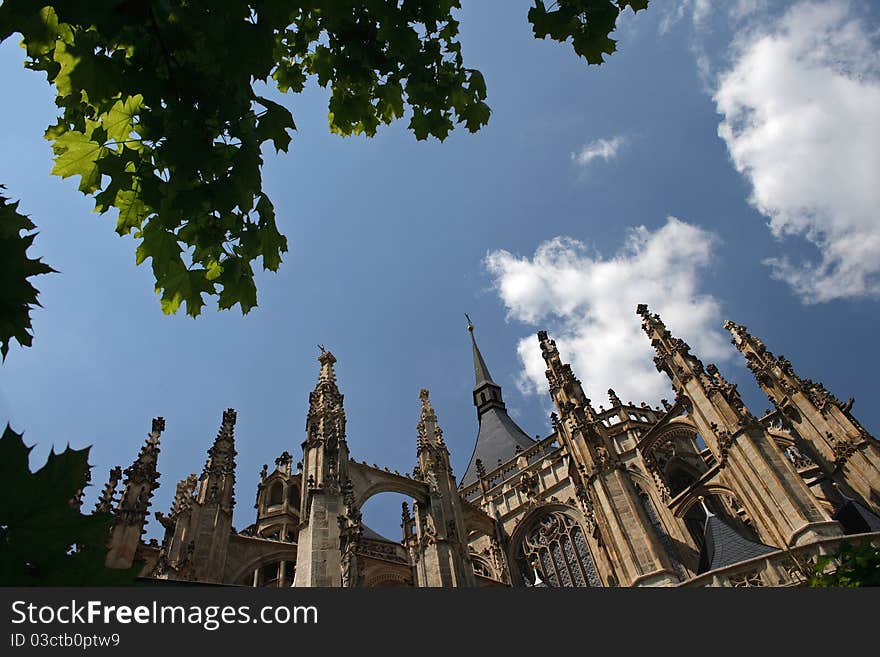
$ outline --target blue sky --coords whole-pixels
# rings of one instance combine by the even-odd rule
[[[237,409],[237,528],[251,523],[258,470],[287,449],[299,460],[309,393],[317,379],[319,342],[333,351],[348,418],[348,442],[354,458],[407,471],[414,465],[420,387],[429,388],[458,476],[464,472],[478,427],[470,396],[474,376],[463,312],[470,312],[481,348],[514,416],[528,434],[548,434],[549,404],[533,333],[549,328],[598,406],[610,384],[624,397],[656,403],[672,391],[653,369],[648,341],[638,329],[634,303],[646,302],[708,362],[715,360],[758,414],[768,405],[720,328],[726,317],[745,324],[775,352],[785,354],[802,376],[821,380],[840,397],[856,396],[855,414],[876,436],[880,423],[874,372],[880,352],[876,338],[880,234],[877,195],[880,98],[876,9],[868,2],[755,3],[659,2],[621,25],[619,51],[602,67],[589,67],[566,46],[533,38],[525,16],[530,2],[466,0],[460,15],[465,61],[485,74],[492,111],[489,125],[476,135],[457,130],[446,142],[417,142],[401,121],[370,139],[333,137],[326,128],[326,93],[318,87],[284,99],[299,126],[288,154],[266,153],[264,180],[291,248],[278,274],[258,274],[259,306],[249,314],[209,309],[198,319],[162,315],[148,266],[134,266],[134,241],[114,234],[115,217],[95,215],[73,182],[50,177],[51,151],[41,132],[54,120],[53,96],[41,76],[22,68],[23,52],[12,39],[0,46],[0,69],[7,98],[1,106],[0,180],[41,230],[32,250],[61,273],[39,278],[43,308],[34,312],[34,347],[12,349],[0,372],[0,416],[36,446],[31,466],[39,467],[51,445],[93,446],[94,484],[87,498],[91,505],[111,465],[130,465],[156,415],[167,418],[160,459],[161,483],[150,510],[167,511],[177,480],[201,469],[226,407]],[[377,498],[367,511],[367,522],[390,537],[399,535],[399,501]]]

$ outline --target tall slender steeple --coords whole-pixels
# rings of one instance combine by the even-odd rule
[[[355,513],[348,475],[348,449],[346,441],[346,418],[344,408],[344,398],[337,385],[333,354],[320,346],[321,352],[318,358],[320,370],[316,385],[309,397],[309,408],[306,421],[306,439],[303,443],[303,475],[304,493],[301,500],[300,515],[302,521],[297,537],[298,550],[294,586],[348,586],[357,581],[357,561],[354,557],[361,530],[359,513]],[[337,564],[344,564],[345,578],[342,569]]]
[[[673,336],[656,313],[651,313],[645,304],[640,304],[635,311],[643,319],[642,326],[656,351],[655,364],[658,370],[668,375],[676,392],[686,403],[690,420],[715,457],[726,479],[756,523],[759,534],[765,543],[781,546],[797,545],[820,537],[841,535],[841,526],[832,519],[765,429],[746,408],[735,386],[723,378],[717,368],[711,365],[705,367],[682,339]]]
[[[198,493],[198,501],[203,504],[217,503],[225,513],[231,514],[234,508],[235,458],[236,454],[234,436],[234,431],[237,415],[234,409],[227,409],[222,415],[222,423],[212,446],[208,451],[208,457],[200,481]]]
[[[880,443],[864,429],[852,414],[853,399],[844,403],[828,391],[821,383],[799,377],[788,360],[769,351],[762,340],[750,334],[746,327],[727,320],[723,326],[732,334],[732,343],[744,356],[759,385],[795,432],[809,447],[813,460],[818,463],[826,474],[846,487],[868,504],[880,504]]]
[[[150,432],[135,461],[121,473],[125,476],[124,487],[117,507],[114,512],[114,518],[106,561],[107,567],[124,569],[131,567],[134,562],[147,519],[148,511],[154,491],[159,487],[157,463],[160,449],[159,444],[160,437],[165,428],[164,417],[153,418]],[[116,487],[117,473],[113,472],[111,476],[112,490],[108,491],[110,500]]]
[[[417,426],[418,438],[417,456],[419,469],[424,480],[428,485],[427,499],[416,502],[413,509],[418,545],[418,558],[412,566],[418,586],[445,587],[475,586],[473,566],[468,555],[467,531],[455,480],[449,461],[449,456],[438,421],[436,413],[430,401],[428,390],[422,389],[420,393],[421,410]]]
[[[475,376],[475,386],[473,390],[473,398],[479,419],[489,408],[497,408],[506,411],[500,386],[494,382],[483,357],[476,342],[474,334],[474,327],[466,313],[468,321],[467,329],[470,335],[472,346]]]
[[[493,470],[501,463],[508,461],[515,456],[518,450],[526,450],[536,442],[526,434],[508,415],[503,399],[501,386],[494,382],[475,339],[473,326],[468,315],[467,329],[471,337],[475,375],[475,386],[473,390],[473,401],[477,411],[479,430],[473,454],[459,486],[466,487],[478,480],[478,460],[488,470]]]
[[[234,429],[237,418],[236,410],[230,408],[223,412],[221,425],[212,447],[208,451],[208,457],[195,494],[197,508],[192,517],[191,529],[194,542],[191,565],[195,579],[201,581],[222,581],[231,532],[234,506],[235,462],[236,455]]]
[[[617,454],[614,441],[610,437],[569,364],[563,362],[555,341],[543,330],[538,335],[551,396],[560,415],[555,427],[559,440],[571,457],[569,470],[588,523],[598,530],[587,539],[592,554],[601,554],[605,551],[616,556],[615,575],[619,582],[629,585],[666,585],[679,581],[674,566],[640,499],[629,472]]]

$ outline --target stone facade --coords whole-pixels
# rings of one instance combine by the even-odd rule
[[[834,550],[841,541],[866,537],[880,545],[880,447],[852,415],[853,400],[842,403],[820,384],[799,378],[784,357],[776,357],[740,324],[724,324],[775,408],[760,418],[752,414],[715,365],[705,365],[644,306],[638,307],[643,327],[657,353],[655,365],[670,378],[676,398],[660,407],[623,402],[609,389],[609,407],[596,410],[569,366],[562,362],[554,341],[543,331],[538,334],[555,411],[551,416],[552,432],[541,440],[528,437],[507,414],[501,387],[492,380],[470,326],[476,383],[472,394],[480,426],[474,452],[460,484],[454,476],[443,434],[427,390],[421,390],[414,469],[406,474],[356,461],[349,453],[344,406],[330,352],[321,352],[319,378],[310,398],[301,463],[283,452],[271,472],[264,465],[257,491],[255,522],[239,532],[233,528],[236,412],[227,409],[200,478],[193,474],[178,484],[171,512],[154,514],[166,531],[162,541],[142,542],[151,495],[158,485],[159,440],[165,421],[159,417],[131,468],[114,468],[97,508],[114,512],[107,566],[125,568],[140,560],[143,578],[247,586],[360,587],[383,586],[454,587],[543,586],[785,586],[801,584],[809,563]],[[402,540],[385,539],[363,525],[360,509],[372,495],[390,491],[405,494],[413,503],[402,505]],[[123,489],[117,501],[115,492],[124,473]]]

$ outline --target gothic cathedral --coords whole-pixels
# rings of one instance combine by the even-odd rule
[[[106,565],[123,569],[142,562],[142,580],[170,580],[251,586],[342,587],[402,586],[435,587],[793,586],[802,583],[807,566],[845,540],[867,538],[880,545],[880,445],[851,414],[852,402],[841,402],[820,384],[797,376],[787,359],[775,356],[743,326],[727,321],[725,327],[775,409],[760,418],[749,412],[735,387],[711,364],[704,366],[684,341],[671,335],[659,316],[642,304],[636,311],[656,352],[655,365],[670,378],[676,397],[659,408],[623,402],[609,389],[610,408],[597,410],[545,331],[538,334],[554,408],[551,434],[540,440],[529,437],[507,413],[501,387],[493,381],[470,326],[475,374],[473,397],[479,428],[472,457],[460,481],[454,476],[443,434],[426,389],[421,391],[416,464],[410,473],[393,472],[355,460],[348,449],[345,413],[330,351],[321,352],[317,384],[310,396],[301,463],[285,451],[270,470],[264,465],[256,493],[256,522],[239,531],[233,528],[236,412],[227,410],[201,476],[191,475],[179,483],[170,512],[154,514],[166,531],[161,541],[142,542],[150,501],[158,482],[157,458],[164,420],[158,417],[135,462],[124,471],[115,467],[96,507],[114,514]],[[373,495],[392,490],[413,500],[402,509],[402,540],[382,537],[362,523],[360,508]]]

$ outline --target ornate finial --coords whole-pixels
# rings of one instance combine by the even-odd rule
[[[231,427],[235,425],[237,418],[237,414],[235,410],[231,408],[225,410],[223,414],[222,423]]]
[[[470,318],[468,314],[466,313],[465,312],[465,316],[467,320],[467,329],[470,333],[474,331],[474,327]]]
[[[319,388],[322,383],[332,383],[335,387],[336,379],[336,375],[333,366],[336,361],[336,359],[331,351],[323,350],[317,359],[320,364],[320,369],[318,379]]]
[[[643,330],[650,335],[652,330],[656,330],[662,333],[665,333],[665,326],[657,313],[651,313],[647,305],[645,304],[639,304],[636,309],[637,314],[641,316],[643,320],[642,325]]]
[[[122,468],[119,466],[110,469],[109,479],[100,496],[95,508],[96,512],[110,512],[113,510],[114,498],[118,484],[122,477]]]
[[[321,354],[322,354],[326,352],[326,349],[324,345],[323,344],[319,344],[317,345]]]
[[[482,479],[486,477],[486,471],[482,459],[477,458],[475,462],[478,478]]]
[[[613,389],[609,388],[608,390],[608,394],[611,405],[613,407],[622,405],[621,401]]]
[[[279,457],[275,459],[276,469],[288,475],[292,474],[291,473],[291,466],[293,458],[290,453],[285,450]]]
[[[152,433],[162,433],[165,429],[165,419],[162,417],[157,417],[152,420]]]

